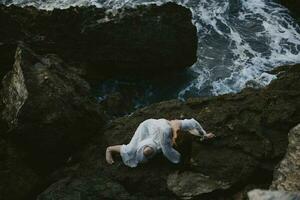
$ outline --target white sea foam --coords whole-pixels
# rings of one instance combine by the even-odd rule
[[[300,33],[299,28],[288,14],[288,10],[277,4],[260,0],[241,0],[241,6],[237,15],[237,23],[248,23],[254,21],[262,26],[260,30],[252,30],[247,33],[247,29],[240,29],[239,24],[233,23],[228,11],[228,2],[212,1],[200,1],[197,7],[193,7],[194,18],[200,19],[195,21],[198,31],[198,36],[210,34],[214,31],[220,36],[225,38],[227,42],[227,46],[230,51],[227,56],[214,63],[206,64],[208,55],[201,55],[206,52],[201,49],[210,49],[211,45],[203,44],[203,40],[209,37],[200,37],[199,44],[200,49],[198,56],[204,58],[198,60],[197,67],[193,67],[192,70],[196,69],[200,77],[204,73],[199,73],[199,69],[209,75],[207,81],[210,82],[212,95],[218,95],[233,92],[237,92],[244,88],[250,81],[258,83],[256,85],[264,86],[270,83],[276,76],[266,72],[277,66],[285,64],[300,63]],[[201,90],[206,81],[198,77],[178,94],[182,97],[190,90],[196,88]],[[262,38],[256,41],[266,46],[265,50],[261,52],[253,49],[248,41],[253,36]],[[215,67],[224,68],[232,72],[220,78],[215,76]],[[224,26],[221,30],[217,23],[225,25],[230,31],[224,32]],[[205,30],[205,27],[211,27],[211,30]],[[226,42],[223,47],[226,49]]]
[[[178,93],[178,97],[183,99],[188,96],[192,92],[198,95],[205,95],[209,94],[216,95],[239,91],[248,85],[264,86],[277,77],[267,72],[277,66],[287,64],[300,63],[300,28],[289,15],[288,10],[282,6],[269,0],[242,0],[238,1],[228,0],[173,0],[176,2],[188,8],[190,8],[193,14],[193,22],[197,28],[199,41],[198,46],[198,61],[189,69],[195,78],[188,83],[184,85]],[[94,5],[114,9],[126,6],[133,7],[140,4],[149,4],[153,3],[160,4],[170,1],[168,0],[160,0],[156,1],[150,0],[58,0],[13,0],[13,4],[23,5],[32,5],[42,9],[50,10],[54,8],[66,8],[70,6],[83,6]],[[2,1],[3,3],[10,4],[6,0]]]

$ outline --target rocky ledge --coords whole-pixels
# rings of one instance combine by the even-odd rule
[[[155,71],[158,76],[164,71],[183,69],[192,65],[196,60],[197,41],[196,28],[191,21],[191,11],[183,7],[173,3],[168,3],[161,6],[152,5],[108,11],[104,9],[93,7],[73,7],[61,10],[57,9],[50,11],[39,10],[33,7],[28,7],[22,8],[14,6],[7,7],[0,4],[0,27],[6,27],[0,30],[0,48],[1,58],[0,65],[2,68],[11,66],[16,46],[16,41],[22,40],[31,46],[37,53],[44,54],[54,53],[57,54],[68,63],[72,63],[85,68],[91,76],[97,71],[95,78],[103,78],[104,74],[109,74],[115,76],[122,74],[147,74],[144,72]]]
[[[92,74],[96,79],[107,78],[110,73],[115,77],[125,74],[139,74],[151,71],[159,71],[155,77],[162,75],[164,71],[178,71],[190,66],[196,61],[197,42],[196,27],[191,23],[191,11],[173,3],[168,3],[161,6],[154,5],[142,6],[109,11],[94,7],[72,7],[68,9],[48,11],[41,10],[31,7],[22,8],[14,6],[7,7],[0,4],[0,26],[5,28],[0,29],[0,76],[1,80],[0,95],[0,199],[12,200],[17,199],[33,199],[49,185],[62,177],[54,171],[79,161],[74,156],[96,135],[101,135],[112,114],[104,111],[116,110],[115,105],[100,105],[91,94],[89,83],[81,77]]]
[[[38,195],[38,200],[51,199],[106,199],[227,199],[246,196],[244,192],[257,187],[266,189],[272,184],[273,172],[280,160],[286,155],[284,163],[279,165],[285,168],[277,173],[276,177],[290,177],[287,184],[279,183],[274,179],[274,184],[286,187],[294,182],[289,163],[295,161],[293,150],[293,145],[288,148],[290,153],[286,154],[288,143],[288,131],[300,122],[300,69],[300,65],[279,67],[275,72],[278,78],[265,88],[261,89],[246,88],[240,93],[207,98],[192,98],[184,102],[174,100],[157,103],[136,111],[130,115],[119,118],[109,123],[96,102],[90,96],[88,84],[79,75],[77,69],[70,67],[55,55],[38,55],[21,43],[17,49],[13,68],[2,81],[3,87],[1,94],[1,138],[0,189],[1,199],[33,199]],[[158,156],[148,163],[133,169],[124,166],[119,157],[114,165],[107,165],[104,156],[106,145],[128,143],[139,123],[148,118],[160,118],[175,119],[183,116],[187,118],[193,117],[201,122],[206,129],[214,132],[218,137],[211,141],[201,142],[192,136],[182,137],[177,147],[183,156],[183,162],[178,165],[171,164],[163,156]],[[297,148],[298,135],[291,131],[290,137]]]
[[[101,198],[120,199],[227,199],[234,197],[245,197],[245,190],[258,187],[263,188],[268,188],[272,181],[273,171],[275,167],[285,154],[288,142],[288,131],[300,121],[300,65],[282,67],[277,69],[278,78],[265,88],[261,89],[244,89],[241,93],[209,98],[194,98],[184,102],[173,100],[152,105],[136,111],[131,115],[114,120],[101,136],[95,137],[85,150],[75,156],[77,161],[72,165],[57,173],[63,177],[38,196],[38,200],[59,199],[76,199],[79,195],[81,199],[97,199]],[[183,115],[187,117],[193,117],[201,122],[206,129],[214,132],[218,137],[211,142],[201,142],[192,137],[182,138],[178,147],[184,156],[191,159],[190,164],[184,163],[177,165],[170,164],[165,158],[158,156],[150,162],[133,169],[124,166],[119,157],[113,166],[105,163],[104,153],[107,145],[128,143],[139,123],[148,118],[164,118],[171,119],[178,118]]]

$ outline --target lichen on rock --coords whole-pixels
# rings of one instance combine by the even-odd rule
[[[2,82],[3,87],[2,94],[2,105],[4,105],[4,107],[2,113],[2,118],[6,121],[7,121],[10,127],[16,125],[17,121],[17,117],[20,110],[23,105],[28,97],[28,92],[26,87],[23,73],[20,62],[22,61],[22,51],[19,47],[16,52],[15,57],[16,62],[14,64],[13,68],[4,78]]]

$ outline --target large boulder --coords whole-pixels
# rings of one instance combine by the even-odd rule
[[[256,189],[249,192],[248,193],[249,200],[296,200],[300,199],[300,156],[300,147],[299,149],[300,141],[300,123],[298,125],[289,131],[288,138],[288,142],[289,142],[286,154],[274,171],[274,177],[272,183],[270,187],[271,190],[262,190]]]
[[[287,151],[284,158],[283,159],[278,166],[274,172],[274,178],[271,187],[271,189],[288,191],[290,192],[294,192],[296,191],[300,192],[300,124],[297,125],[297,126],[292,129],[289,133],[289,142]],[[299,200],[300,198],[300,193],[299,195]]]
[[[78,75],[77,71],[63,63],[57,56],[53,55],[39,56],[21,43],[16,51],[14,67],[4,78],[2,82],[3,86],[0,99],[1,123],[2,130],[7,130],[1,132],[0,136],[12,142],[23,151],[27,152],[28,158],[36,169],[49,169],[65,162],[73,151],[77,150],[93,135],[101,133],[101,129],[106,122],[106,118],[98,108],[97,102],[90,95],[89,85]]]
[[[70,185],[81,180],[85,177],[93,177],[99,187],[93,194],[89,194],[89,199],[95,199],[104,194],[102,188],[105,183],[100,180],[101,177],[107,177],[116,183],[121,184],[134,200],[136,195],[141,199],[173,199],[177,198],[188,199],[196,199],[200,198],[215,199],[229,198],[238,193],[247,185],[259,185],[266,188],[271,184],[274,168],[285,154],[288,142],[288,131],[300,122],[300,65],[282,67],[277,69],[278,78],[265,88],[261,89],[253,89],[247,88],[240,93],[208,98],[193,98],[183,102],[176,100],[161,102],[138,110],[131,115],[114,120],[106,129],[103,136],[96,137],[88,147],[77,156],[79,162],[76,169],[64,176],[71,176],[70,183],[66,186],[57,182],[39,196],[39,200],[48,199],[54,194],[58,196],[66,191],[78,194],[84,200],[87,196],[84,189],[70,189]],[[118,156],[114,165],[106,164],[104,156],[106,147],[110,145],[128,143],[139,124],[144,120],[150,118],[165,118],[170,119],[179,118],[183,116],[187,118],[193,117],[202,123],[204,128],[215,133],[217,137],[212,141],[202,142],[193,137],[183,138],[179,145],[179,149],[191,149],[191,161],[190,165],[181,164],[177,165],[172,164],[162,156],[157,156],[148,163],[133,169],[126,167]],[[189,151],[181,151],[185,156]]]
[[[300,4],[299,0],[280,0],[280,3],[286,7],[291,11],[292,15],[293,15],[297,18],[298,24],[300,21]]]
[[[249,200],[299,200],[300,198],[300,193],[291,192],[279,191],[275,191],[261,190],[255,189],[257,190],[253,190],[248,193]]]
[[[190,66],[196,61],[197,39],[196,27],[191,23],[191,11],[181,6],[172,3],[168,3],[160,6],[155,5],[139,6],[136,8],[125,8],[117,10],[107,11],[105,9],[93,7],[73,7],[66,9],[56,9],[52,11],[39,10],[32,7],[21,8],[14,6],[7,7],[0,4],[0,27],[7,27],[0,30],[0,52],[3,45],[10,47],[14,46],[15,41],[22,40],[30,43],[34,50],[40,53],[54,53],[60,55],[66,62],[78,63],[82,66],[87,66],[91,75],[96,75],[97,78],[104,76],[103,73],[118,75],[123,72],[127,74],[138,73],[144,74],[150,71],[155,72],[159,75],[164,71],[183,69]],[[6,54],[9,58],[9,50]],[[101,72],[95,74],[95,70]]]

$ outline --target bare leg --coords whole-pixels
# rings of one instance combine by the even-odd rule
[[[112,164],[114,163],[113,157],[113,153],[120,153],[120,150],[122,145],[114,145],[116,146],[111,146],[107,147],[106,152],[106,159],[107,163]]]

